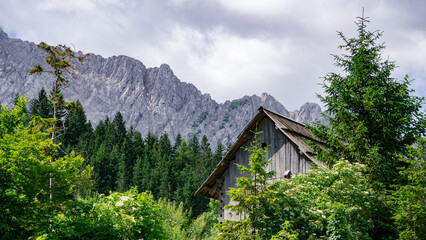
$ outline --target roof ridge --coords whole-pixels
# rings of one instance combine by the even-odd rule
[[[285,116],[274,111],[269,109],[262,106],[260,106],[258,110],[260,111],[262,110],[267,111],[274,114],[286,119],[298,124],[303,126],[306,127],[306,124],[300,122],[290,118],[290,117]]]

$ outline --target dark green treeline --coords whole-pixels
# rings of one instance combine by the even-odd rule
[[[150,191],[156,199],[165,198],[183,203],[184,209],[192,209],[191,217],[195,217],[207,210],[209,199],[194,194],[197,189],[209,175],[220,160],[224,149],[220,143],[213,154],[207,137],[203,136],[200,141],[195,135],[191,139],[185,140],[178,134],[173,144],[166,132],[159,137],[149,133],[146,137],[142,135],[132,127],[126,129],[124,119],[119,111],[112,120],[107,117],[93,129],[91,123],[87,119],[83,108],[77,100],[77,108],[72,110],[64,117],[62,133],[57,137],[57,142],[61,142],[63,153],[74,151],[84,157],[86,163],[94,167],[93,176],[95,190],[100,193],[107,194],[111,191],[125,192],[133,186],[137,186],[140,191]],[[42,103],[48,102],[44,89],[42,89],[37,99],[32,100],[29,107],[31,115],[38,115],[49,116],[50,105]]]

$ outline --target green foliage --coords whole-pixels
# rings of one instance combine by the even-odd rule
[[[409,88],[410,82],[406,76],[402,81],[392,78],[391,74],[395,67],[394,62],[381,59],[381,52],[384,48],[383,44],[377,43],[382,35],[380,31],[369,32],[366,28],[367,18],[361,17],[357,23],[358,29],[358,38],[347,38],[339,31],[339,35],[345,43],[338,47],[346,51],[347,55],[334,55],[335,65],[341,68],[343,73],[330,73],[325,76],[323,86],[325,95],[319,97],[326,107],[325,112],[328,116],[328,125],[312,128],[313,134],[327,145],[326,150],[318,149],[319,153],[318,158],[327,163],[332,164],[342,158],[350,161],[367,164],[370,175],[374,181],[380,181],[388,186],[401,180],[397,173],[397,169],[405,165],[398,160],[398,155],[405,153],[405,145],[411,145],[426,129],[420,125],[425,115],[420,111],[422,98],[409,95],[413,90]]]
[[[243,173],[247,173],[250,176],[237,178],[237,188],[231,188],[228,194],[234,203],[225,207],[231,210],[233,214],[239,214],[244,219],[235,221],[225,221],[223,225],[218,225],[218,231],[222,233],[216,239],[366,239],[372,239],[371,234],[373,227],[373,218],[377,208],[382,202],[382,198],[378,192],[374,190],[368,178],[364,174],[367,166],[356,163],[352,164],[347,161],[339,161],[330,169],[318,168],[310,171],[306,174],[296,176],[288,180],[270,181],[274,173],[265,171],[268,161],[264,160],[266,148],[259,148],[257,133],[248,149],[251,153],[249,159],[249,167],[239,166]]]
[[[86,115],[82,106],[80,102],[76,101],[76,106],[69,111],[65,118],[64,127],[65,125],[65,133],[57,139],[60,143],[61,141],[63,146],[67,149],[82,152],[86,149],[82,146],[78,146],[79,142],[84,140],[86,140],[82,138],[88,138],[92,133],[92,128],[91,123],[87,121]]]
[[[192,239],[214,239],[218,234],[215,227],[218,221],[219,213],[219,200],[210,199],[209,206],[208,210],[197,217],[192,223],[189,227],[188,232]]]
[[[317,125],[311,129],[314,135],[325,144],[325,148],[315,148],[318,152],[317,158],[331,165],[341,158],[354,162],[362,163],[367,165],[367,172],[377,191],[382,191],[383,199],[391,199],[389,203],[382,200],[377,206],[373,218],[374,227],[371,231],[370,236],[376,239],[396,238],[396,230],[393,219],[403,235],[411,239],[419,233],[419,226],[423,225],[417,221],[417,214],[422,215],[421,201],[424,195],[424,186],[418,183],[406,185],[407,179],[417,175],[411,170],[418,162],[412,164],[416,157],[408,151],[406,146],[412,146],[425,132],[425,116],[421,109],[422,98],[410,95],[413,91],[407,76],[402,80],[398,80],[390,76],[395,68],[395,63],[381,58],[381,51],[386,47],[378,42],[383,33],[379,31],[371,32],[367,30],[368,18],[361,17],[357,23],[359,35],[355,38],[347,38],[339,31],[339,35],[345,43],[338,47],[348,53],[344,55],[334,55],[335,64],[342,69],[342,73],[330,73],[325,76],[323,86],[325,95],[319,97],[326,107],[325,112],[328,116],[328,126]],[[388,193],[394,191],[393,197],[389,198]],[[406,156],[407,160],[401,161],[401,156]],[[398,174],[402,169],[406,169],[403,174]],[[395,215],[392,219],[392,210]]]
[[[52,69],[46,71],[42,66],[37,65],[29,71],[29,74],[34,74],[38,75],[47,72],[53,74],[55,77],[49,99],[52,107],[51,118],[53,118],[51,136],[51,141],[54,142],[58,134],[57,125],[57,121],[61,119],[65,110],[71,110],[77,106],[72,102],[65,102],[61,90],[70,82],[65,78],[64,74],[71,74],[72,68],[71,60],[77,59],[81,64],[86,56],[76,56],[74,52],[68,47],[64,45],[51,46],[43,42],[37,45],[37,46],[48,53],[45,59],[45,63]],[[48,112],[50,105],[47,105],[44,100],[43,92],[39,92],[39,100],[33,104],[35,114],[44,114]],[[38,108],[39,112],[36,111]]]
[[[303,175],[298,175],[290,180],[282,181],[278,192],[283,195],[279,197],[278,204],[281,208],[283,219],[285,224],[282,231],[277,235],[278,239],[290,239],[295,236],[300,239],[314,239],[318,238],[335,239],[372,239],[371,232],[373,228],[373,218],[376,213],[375,210],[380,203],[382,197],[372,187],[368,179],[364,174],[366,166],[357,163],[351,164],[347,161],[338,161],[332,169],[317,169]]]
[[[318,169],[310,172],[304,175],[299,175],[290,180],[282,181],[279,192],[283,196],[279,196],[278,205],[281,206],[281,212],[284,222],[283,229],[277,234],[276,239],[290,239],[294,238],[303,239],[373,239],[370,235],[373,227],[373,217],[375,213],[375,209],[380,202],[380,197],[378,193],[374,191],[369,183],[368,178],[364,176],[365,166],[358,164],[351,164],[346,161],[338,161],[332,169]]]
[[[165,199],[160,199],[158,202],[164,211],[166,218],[164,222],[164,228],[167,235],[167,239],[174,239],[178,240],[183,239],[193,240],[200,239],[212,239],[217,233],[215,230],[214,225],[217,221],[218,213],[218,201],[212,200],[209,205],[209,210],[200,215],[195,219],[191,222],[190,211],[184,209],[183,203],[177,204],[174,200],[173,202],[169,200]]]
[[[399,239],[426,239],[426,233],[426,183],[426,140],[423,138],[419,138],[417,144],[414,146],[409,147],[408,158],[403,160],[408,163],[408,167],[399,173],[408,178],[408,183],[399,187],[392,195],[390,201],[395,212],[394,217],[397,226],[399,230]]]
[[[80,156],[76,156],[72,153],[58,159],[54,162],[50,161],[58,146],[46,138],[46,132],[41,132],[37,123],[38,118],[31,120],[29,127],[23,124],[25,99],[20,98],[13,109],[2,108],[0,112],[0,182],[0,197],[1,201],[0,212],[0,235],[10,239],[29,237],[35,230],[47,228],[51,216],[57,212],[63,204],[70,196],[76,188],[85,188],[90,187],[90,165],[82,171],[81,167],[83,160]],[[48,183],[50,178],[54,179],[55,183],[51,188]],[[56,196],[52,199],[48,198],[50,193]]]
[[[33,99],[30,103],[30,111],[31,115],[36,116],[38,116],[44,118],[53,118],[53,107],[47,96],[46,92],[44,88],[43,88],[39,91],[37,99]]]
[[[123,117],[119,111],[111,122],[108,117],[99,123],[94,131],[86,118],[83,108],[79,102],[65,102],[61,90],[69,83],[66,77],[72,76],[72,62],[74,58],[81,62],[85,56],[77,57],[68,47],[61,45],[54,47],[42,43],[38,46],[47,52],[46,65],[52,69],[48,71],[38,64],[31,70],[30,74],[52,73],[56,77],[49,99],[42,88],[37,99],[31,103],[32,120],[29,126],[25,110],[25,103],[18,98],[14,101],[17,107],[12,110],[2,109],[0,118],[0,180],[5,183],[1,185],[0,235],[9,238],[26,238],[30,237],[40,239],[132,239],[136,238],[151,239],[169,239],[163,228],[164,214],[154,199],[165,198],[182,201],[180,211],[187,208],[183,213],[185,224],[181,222],[176,226],[185,238],[196,239],[212,235],[213,218],[211,212],[202,215],[208,208],[208,200],[194,194],[197,188],[213,169],[220,156],[212,153],[207,139],[204,135],[201,145],[195,135],[188,143],[179,135],[173,147],[166,133],[159,138],[150,134],[144,139],[131,127],[127,132]],[[92,183],[91,176],[97,191],[104,195],[83,198],[78,196],[87,192]],[[142,189],[151,191],[153,195],[141,198],[131,186],[138,186]],[[135,206],[143,202],[149,204],[140,208]],[[86,158],[87,162],[79,155],[74,152],[82,153]],[[152,212],[145,216],[141,209]],[[208,114],[204,114],[200,118],[201,122]],[[194,223],[190,222],[198,216]]]
[[[233,214],[237,214],[244,217],[244,220],[234,221],[225,221],[223,225],[219,225],[218,231],[221,233],[217,239],[253,239],[266,234],[272,235],[271,228],[273,221],[268,224],[264,221],[266,206],[273,204],[274,198],[274,192],[276,184],[269,185],[268,181],[274,176],[274,172],[266,172],[265,169],[269,162],[265,160],[265,155],[267,151],[267,147],[259,148],[259,140],[258,135],[262,132],[255,132],[253,140],[249,146],[243,149],[250,152],[249,161],[249,167],[241,165],[237,165],[241,172],[249,175],[251,177],[241,177],[237,178],[237,188],[231,188],[228,192],[230,199],[236,203],[225,206],[225,209],[230,209]]]
[[[109,196],[101,195],[93,197],[80,198],[74,201],[70,201],[66,209],[55,217],[52,222],[49,231],[41,234],[48,239],[166,239],[166,233],[163,227],[165,216],[164,212],[161,208],[160,204],[154,201],[152,195],[145,193],[138,193],[137,188],[133,188],[125,193],[112,192]]]
[[[163,225],[168,238],[169,239],[177,239],[175,240],[183,239],[187,239],[186,236],[187,235],[185,230],[189,224],[189,220],[188,216],[189,214],[188,210],[184,210],[183,203],[176,204],[178,203],[165,199],[159,199],[159,203],[165,213],[166,218]]]
[[[94,183],[96,190],[100,193],[106,194],[110,191],[116,190],[116,182],[118,162],[117,160],[119,153],[117,147],[113,148],[112,151],[108,149],[105,143],[102,143],[97,151],[95,156],[93,156],[94,160],[92,161],[94,168]]]
[[[208,209],[208,199],[193,194],[211,172],[222,157],[223,148],[219,145],[217,153],[212,153],[208,139],[204,136],[200,144],[196,136],[192,137],[188,144],[179,134],[173,147],[167,133],[163,133],[159,138],[149,133],[143,140],[140,133],[131,128],[127,130],[121,114],[117,113],[111,122],[108,117],[97,125],[93,132],[90,127],[90,123],[85,123],[85,117],[83,107],[78,107],[67,114],[65,125],[67,130],[63,136],[59,137],[66,149],[75,150],[84,154],[90,165],[94,166],[93,177],[95,189],[100,193],[107,194],[111,191],[123,192],[135,186],[144,191],[150,191],[156,199],[165,198],[183,203],[185,209],[191,209],[191,219],[196,217]]]

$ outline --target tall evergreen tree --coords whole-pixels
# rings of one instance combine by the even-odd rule
[[[30,114],[34,116],[38,116],[44,118],[52,118],[53,116],[53,108],[52,104],[48,98],[46,92],[44,88],[43,88],[39,91],[37,99],[33,99],[30,103]]]
[[[129,187],[129,175],[127,169],[126,162],[126,158],[124,154],[117,151],[118,152],[113,152],[114,154],[112,157],[114,163],[117,163],[117,169],[116,184],[116,188],[115,190],[119,192],[125,192]],[[114,147],[114,149],[118,149],[118,147]]]
[[[138,156],[136,162],[134,169],[133,176],[133,186],[137,186],[140,191],[151,191],[152,193],[153,185],[155,184],[152,179],[152,167],[149,161],[148,160],[147,153],[146,153],[142,156]]]
[[[130,186],[133,178],[133,175],[134,167],[136,163],[136,156],[134,152],[133,145],[132,141],[130,139],[126,138],[125,137],[124,141],[121,146],[122,159],[124,166],[124,171],[125,177],[124,179],[126,188],[125,191],[129,189],[128,187]]]
[[[118,159],[110,156],[118,156],[118,150],[116,146],[112,150],[107,147],[105,143],[102,143],[97,151],[95,155],[92,156],[93,160],[92,161],[94,168],[94,176],[95,180],[94,184],[96,189],[99,193],[108,194],[108,192],[116,189],[117,179],[116,181],[118,163],[114,160]]]
[[[421,126],[424,116],[420,111],[422,99],[409,94],[414,91],[409,88],[409,81],[407,75],[402,82],[390,76],[395,67],[395,63],[388,60],[382,60],[381,52],[386,46],[377,43],[382,35],[380,31],[371,32],[366,29],[366,25],[369,21],[364,16],[358,18],[358,38],[347,38],[339,31],[339,35],[345,43],[338,48],[348,51],[347,55],[334,55],[335,65],[342,68],[343,73],[330,73],[325,76],[323,86],[325,95],[319,97],[326,107],[325,113],[328,117],[328,126],[318,126],[312,129],[314,134],[321,140],[326,143],[327,147],[325,151],[320,151],[319,158],[330,164],[341,158],[354,162],[360,162],[368,165],[368,170],[373,180],[379,181],[388,186],[397,182],[399,178],[398,169],[402,165],[397,156],[405,153],[405,145],[411,145],[426,130]]]
[[[200,154],[199,165],[202,167],[201,176],[202,179],[206,179],[213,170],[217,163],[215,163],[213,157],[209,142],[208,141],[207,137],[204,135],[202,138],[200,146]]]
[[[114,126],[115,125],[111,122],[108,122],[108,118],[104,121],[105,127],[105,131],[102,141],[106,143],[107,147],[111,149],[115,146],[120,144],[122,143],[118,141],[118,137],[116,129]]]
[[[135,153],[136,156],[143,156],[143,155],[145,152],[145,145],[142,138],[141,133],[137,131],[135,131],[133,137],[133,149]]]
[[[219,162],[223,157],[224,152],[224,148],[222,144],[220,142],[217,146],[216,150],[213,156],[213,161],[214,165],[218,164]]]
[[[158,149],[159,157],[156,163],[156,170],[155,172],[158,176],[159,183],[158,196],[162,198],[169,198],[171,190],[172,185],[171,166],[173,160],[172,149],[171,143],[166,132],[164,132],[161,136],[159,140]]]
[[[121,143],[123,142],[126,135],[127,131],[126,132],[125,122],[121,113],[122,112],[117,112],[112,122],[113,127],[115,130],[115,140],[117,143]]]
[[[74,149],[79,141],[79,138],[84,134],[92,131],[91,124],[88,123],[84,110],[80,102],[78,100],[76,103],[76,108],[70,110],[70,112],[66,115],[64,124],[65,128],[65,131],[60,140],[64,146],[69,146]]]
[[[102,120],[99,122],[95,129],[93,133],[93,155],[104,141],[105,141],[107,125],[108,126],[110,125],[110,121],[108,117],[106,117],[106,119],[102,121]]]
[[[199,155],[200,150],[200,146],[199,141],[196,135],[193,135],[191,139],[189,140],[188,144],[191,149],[192,152],[197,155],[198,153]]]
[[[175,139],[175,142],[173,146],[173,153],[176,153],[176,151],[180,145],[182,140],[182,137],[180,133],[178,133]]]
[[[366,164],[368,173],[372,182],[376,184],[377,190],[382,191],[382,185],[389,190],[406,180],[399,173],[399,169],[407,165],[405,161],[400,161],[400,155],[407,155],[406,146],[414,143],[418,137],[425,133],[425,128],[421,126],[424,121],[424,114],[420,111],[423,98],[415,97],[410,94],[414,91],[409,88],[410,82],[407,75],[403,80],[394,79],[391,75],[395,67],[395,63],[388,60],[382,60],[381,51],[386,47],[378,42],[383,33],[379,31],[370,32],[366,28],[369,21],[364,16],[357,19],[358,36],[354,38],[347,38],[339,31],[339,35],[345,43],[338,47],[349,53],[342,55],[334,55],[335,65],[342,68],[342,73],[330,73],[325,76],[323,86],[325,95],[319,97],[326,107],[325,113],[328,117],[328,125],[319,125],[311,129],[314,135],[325,143],[325,148],[317,148],[319,154],[317,158],[331,165],[341,158],[354,162]],[[396,233],[391,217],[392,213],[388,205],[382,203],[375,208],[377,212],[373,216],[374,227],[369,235],[376,239],[383,239],[394,238]]]

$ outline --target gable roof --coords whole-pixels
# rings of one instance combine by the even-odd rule
[[[311,161],[315,164],[321,166],[326,167],[325,164],[313,158],[313,152],[304,139],[307,139],[316,142],[318,142],[309,130],[305,125],[267,109],[261,106],[258,110],[260,110],[239,135],[236,142],[233,145],[218,164],[214,170],[196,192],[197,195],[201,195],[216,199],[219,199],[219,190],[221,186],[221,181],[218,181],[229,166],[231,161],[235,158],[236,153],[241,147],[245,143],[250,140],[253,134],[250,130],[252,130],[256,128],[257,123],[261,122],[265,118],[270,118],[274,123],[277,130],[279,130],[287,137],[298,146],[299,150]]]

